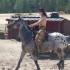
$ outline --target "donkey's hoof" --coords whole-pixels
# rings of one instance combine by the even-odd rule
[[[36,69],[39,70],[40,70],[40,68]]]
[[[63,70],[64,68],[64,66],[62,64],[58,63],[57,65],[59,69],[59,70]]]
[[[60,69],[61,67],[60,63],[57,63],[58,68]]]

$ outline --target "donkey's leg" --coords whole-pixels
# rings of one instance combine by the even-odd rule
[[[34,60],[35,64],[36,64],[37,70],[40,70],[40,68],[37,60]]]
[[[37,68],[37,70],[40,70],[40,67],[38,63],[36,55],[38,53],[33,52],[31,55],[31,56],[33,59]]]
[[[62,70],[64,69],[64,60],[61,58],[58,64],[57,63],[59,70],[61,69]]]
[[[17,66],[15,70],[18,70],[22,61],[24,56],[25,56],[25,52],[22,50],[19,61]]]
[[[61,49],[58,50],[58,55],[60,59],[59,63],[57,64],[59,68],[59,70],[62,69],[60,70],[64,69],[64,60],[65,54],[63,50]]]

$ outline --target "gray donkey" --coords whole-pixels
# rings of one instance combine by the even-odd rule
[[[20,26],[19,31],[20,37],[22,44],[22,50],[20,58],[17,66],[15,70],[18,70],[20,66],[20,64],[22,61],[24,57],[27,52],[31,55],[37,67],[37,70],[40,70],[40,68],[38,64],[36,56],[37,52],[36,51],[36,47],[35,42],[33,38],[33,34],[31,30],[28,26],[27,22],[25,22],[22,18],[18,18],[20,19],[13,21],[10,25],[9,23],[8,28],[10,28],[17,24],[21,25]],[[62,70],[64,69],[64,55],[65,57],[64,49],[68,48],[67,47],[67,43],[66,36],[63,35],[63,34],[56,32],[52,32],[54,33],[49,33],[48,37],[48,41],[43,42],[41,50],[41,53],[49,52],[53,51],[57,53],[59,58],[60,58],[60,60],[58,64],[57,63],[59,70],[61,69]]]

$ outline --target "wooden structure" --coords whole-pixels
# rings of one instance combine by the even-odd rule
[[[66,35],[70,35],[70,20],[66,19],[64,19],[63,26],[63,33]]]
[[[47,21],[47,26],[46,26],[48,31],[51,32],[63,32],[62,25],[63,27],[63,20],[65,19],[61,18],[49,18],[48,16]],[[15,26],[15,27],[9,30],[8,31],[8,38],[18,38],[19,34],[18,35],[19,31],[19,27]],[[39,20],[41,18],[37,17],[23,17],[24,20],[28,22],[28,24],[31,24]],[[11,22],[18,19],[19,18],[9,18],[11,19],[6,19],[8,22],[8,24],[11,24]]]

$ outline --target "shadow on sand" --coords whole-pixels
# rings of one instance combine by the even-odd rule
[[[59,58],[57,54],[53,52],[51,53],[48,52],[48,53],[41,54],[43,53],[37,54],[37,59],[40,60],[44,60],[48,59],[53,60],[59,60]],[[65,60],[70,60],[70,51],[68,54],[68,51],[65,57]]]

